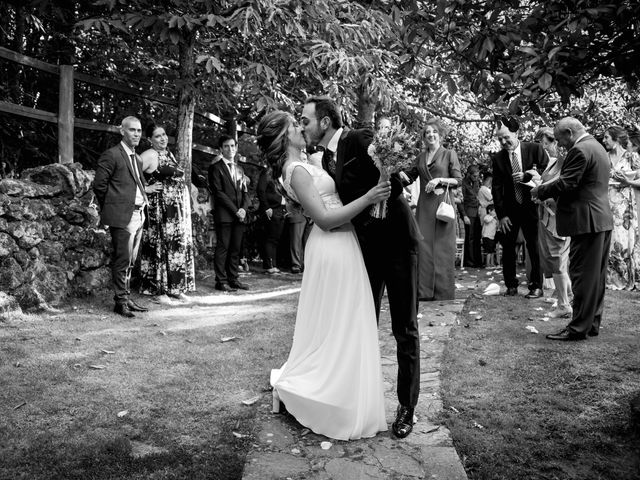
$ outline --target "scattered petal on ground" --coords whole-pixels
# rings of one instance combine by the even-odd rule
[[[102,370],[100,369],[104,369],[107,367],[104,365],[88,365],[88,368],[93,369]]]
[[[536,334],[539,333],[537,329],[533,326],[527,325],[525,328],[532,333]]]
[[[115,354],[115,351],[113,351],[102,349],[101,352],[105,354]]]
[[[130,412],[127,410],[123,410],[117,413],[117,417],[121,418],[127,415]]]
[[[260,398],[260,396],[259,395],[249,399],[243,400],[242,401],[243,404],[246,405],[252,405],[256,403]]]
[[[235,340],[239,338],[240,337],[234,336],[231,336],[227,337],[221,337],[221,342],[223,343]]]
[[[485,427],[483,426],[482,425],[478,423],[474,420],[473,423],[473,425],[475,428],[482,429]]]
[[[243,434],[233,431],[232,434],[237,438],[244,438],[248,436],[248,435]]]
[[[331,448],[333,443],[326,441],[323,442],[322,441],[320,445],[323,450],[327,450]]]

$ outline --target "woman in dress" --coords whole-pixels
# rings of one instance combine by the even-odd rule
[[[258,127],[258,144],[272,169],[274,179],[282,184],[288,200],[301,206],[314,223],[305,247],[303,275],[292,346],[286,363],[279,369],[271,371],[271,383],[274,389],[274,405],[279,397],[285,405],[287,410],[303,425],[315,432],[334,439],[344,440],[375,436],[377,432],[386,430],[382,377],[374,303],[366,270],[355,232],[350,220],[367,207],[388,198],[390,194],[390,182],[382,182],[361,197],[343,206],[337,193],[333,179],[322,169],[302,161],[301,152],[305,145],[301,129],[290,114],[279,110],[264,116]]]
[[[175,158],[167,148],[168,138],[163,126],[151,124],[145,131],[152,147],[141,154],[144,175],[149,183],[161,182],[163,187],[159,192],[149,195],[148,216],[148,224],[144,231],[140,252],[140,266],[141,292],[153,295],[166,294],[174,298],[187,299],[185,292],[195,291],[194,257],[192,235],[190,197],[183,174]]]
[[[460,166],[456,152],[441,146],[441,140],[445,134],[444,128],[438,119],[427,120],[423,133],[426,149],[417,158],[414,167],[406,173],[412,182],[420,177],[421,185],[425,186],[418,199],[416,218],[421,233],[424,239],[419,243],[418,296],[420,300],[445,300],[454,298],[455,286],[454,276],[456,245],[456,221],[446,222],[436,219],[436,213],[439,203],[445,200],[454,205],[452,189],[457,187],[462,179]]]
[[[611,171],[609,185],[609,197],[614,219],[607,275],[607,287],[615,290],[624,289],[633,289],[640,280],[640,251],[636,236],[638,219],[635,204],[635,195],[630,184],[637,176],[638,166],[634,164],[632,153],[627,150],[628,134],[624,128],[615,125],[607,128],[603,138],[603,144],[608,151],[611,164]]]
[[[563,237],[558,235],[556,227],[556,201],[550,198],[538,203],[538,240],[540,252],[540,263],[545,278],[552,277],[557,297],[557,305],[548,315],[552,318],[561,318],[570,317],[572,312],[569,297],[571,286],[568,269],[570,242],[570,237]],[[534,142],[541,144],[549,157],[548,165],[541,175],[534,169],[527,172],[531,174],[534,182],[542,184],[554,181],[559,177],[562,163],[558,160],[557,149],[557,144],[552,127],[543,127],[537,131],[534,137]]]

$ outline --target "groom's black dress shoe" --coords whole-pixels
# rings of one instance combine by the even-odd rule
[[[517,287],[508,287],[506,293],[505,291],[505,296],[516,296],[518,295],[518,291]]]
[[[586,338],[585,336],[579,335],[571,332],[566,328],[555,334],[548,334],[546,337],[547,339],[561,341],[574,341],[585,340]]]
[[[413,429],[413,425],[414,409],[412,408],[399,405],[397,411],[396,419],[392,426],[392,430],[395,436],[399,438],[404,438],[410,434]]]
[[[247,284],[237,281],[235,282],[229,282],[229,285],[231,288],[245,290],[249,290],[249,286]]]
[[[122,316],[129,318],[132,318],[136,316],[132,313],[127,304],[116,304],[114,308],[114,312]]]
[[[529,299],[533,299],[540,298],[543,296],[543,292],[541,288],[536,288],[534,289],[530,289],[528,294],[525,295],[525,298]]]
[[[127,304],[128,309],[135,312],[147,312],[149,308],[143,307],[141,306],[134,301],[130,299]]]

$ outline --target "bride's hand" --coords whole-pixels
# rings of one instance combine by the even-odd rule
[[[368,196],[369,203],[374,204],[385,200],[389,198],[391,193],[391,183],[388,181],[382,181],[366,193],[367,198]]]

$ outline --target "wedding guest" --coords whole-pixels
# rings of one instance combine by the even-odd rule
[[[248,208],[250,203],[246,180],[243,169],[236,161],[237,146],[235,138],[228,135],[221,135],[219,142],[219,146],[222,152],[223,158],[209,167],[209,184],[215,198],[213,212],[216,235],[216,245],[214,253],[215,289],[226,292],[233,291],[239,289],[248,290],[248,285],[239,281],[239,274],[240,258]]]
[[[636,217],[638,220],[638,226],[637,235],[640,242],[640,131],[635,130],[629,133],[629,138],[628,149],[631,153],[633,158],[633,164],[637,166],[636,175],[637,173],[636,179],[628,181],[633,188],[635,194],[636,212]]]
[[[530,175],[524,176],[526,171],[546,168],[548,158],[543,148],[538,144],[519,141],[518,136],[519,125],[515,119],[504,119],[498,126],[496,137],[502,148],[492,159],[492,169],[493,175],[492,194],[501,233],[503,277],[507,288],[506,296],[518,295],[518,280],[516,274],[516,251],[518,232],[522,229],[531,267],[528,285],[529,291],[524,297],[531,299],[542,297],[542,276],[539,259],[537,234],[538,224],[537,206],[533,202],[530,195],[530,187],[524,184],[530,180]]]
[[[141,124],[138,118],[131,116],[123,118],[120,128],[122,139],[120,143],[104,152],[98,161],[93,186],[94,193],[100,209],[101,223],[109,228],[113,247],[111,264],[115,303],[114,312],[128,318],[135,317],[134,311],[143,312],[149,310],[130,299],[130,287],[131,273],[136,260],[145,218],[144,209],[149,201],[147,195],[159,191],[161,185],[147,186],[142,173],[142,163],[134,148],[139,144],[142,132]]]
[[[482,245],[485,256],[485,265],[487,268],[491,268],[495,267],[496,247],[496,243],[495,238],[498,224],[493,203],[486,206],[486,212],[482,220],[483,223],[482,228]]]
[[[470,165],[462,182],[463,203],[465,232],[464,257],[465,261],[463,266],[475,268],[481,268],[483,263],[482,259],[481,244],[482,220],[479,214],[479,204],[478,195],[480,187],[480,175],[478,165]]]
[[[614,227],[612,233],[607,279],[607,287],[616,290],[623,289],[630,290],[640,285],[640,248],[637,242],[638,220],[635,205],[635,194],[630,183],[636,179],[639,166],[634,164],[634,156],[626,149],[628,142],[628,135],[625,129],[614,124],[606,129],[603,139],[603,144],[607,150],[611,168],[608,193],[614,220]]]
[[[446,201],[455,206],[452,190],[458,186],[462,179],[459,161],[455,151],[442,147],[441,142],[447,133],[439,119],[433,118],[427,121],[423,130],[422,136],[426,148],[417,158],[413,168],[405,172],[412,182],[419,178],[424,187],[419,196],[415,215],[423,240],[419,241],[418,260],[418,298],[425,301],[454,299],[455,285],[456,221],[444,222],[435,218],[439,202]]]
[[[272,177],[271,169],[268,165],[260,174],[257,185],[257,194],[259,201],[258,211],[261,219],[263,235],[262,256],[263,269],[269,274],[279,273],[280,271],[277,267],[276,254],[279,242],[284,228],[285,222],[286,210],[284,197],[280,194]]]
[[[604,309],[605,286],[609,247],[612,236],[611,232],[614,222],[607,194],[607,189],[610,170],[610,162],[604,149],[585,129],[576,118],[566,117],[557,123],[554,129],[554,136],[560,146],[566,148],[568,152],[560,168],[560,174],[556,179],[535,187],[531,191],[532,198],[542,200],[549,198],[557,198],[557,231],[559,236],[571,236],[569,270],[574,295],[572,316],[567,326],[559,332],[547,335],[547,339],[559,341],[584,340],[588,336],[598,336]]]
[[[493,199],[491,191],[492,181],[492,174],[486,173],[483,178],[482,183],[478,191],[478,215],[482,220],[487,213],[486,208],[489,204],[493,204]]]
[[[195,291],[195,269],[192,232],[191,200],[183,171],[174,156],[168,149],[168,138],[164,126],[159,124],[150,124],[144,133],[152,146],[141,154],[143,172],[148,183],[162,186],[159,190],[149,196],[147,227],[143,235],[140,251],[140,291],[145,294],[156,295],[166,294],[172,298],[187,299],[185,292]]]
[[[555,199],[548,198],[538,203],[538,235],[541,267],[544,275],[552,277],[557,297],[557,306],[547,315],[551,318],[570,317],[572,312],[569,296],[571,289],[571,284],[568,272],[568,266],[570,242],[570,237],[558,235],[556,219],[557,207]],[[559,177],[562,166],[562,162],[558,160],[557,143],[552,128],[545,127],[538,130],[534,137],[534,142],[541,144],[549,157],[546,169],[539,176],[537,171],[530,171],[536,183],[545,184],[554,181]]]

